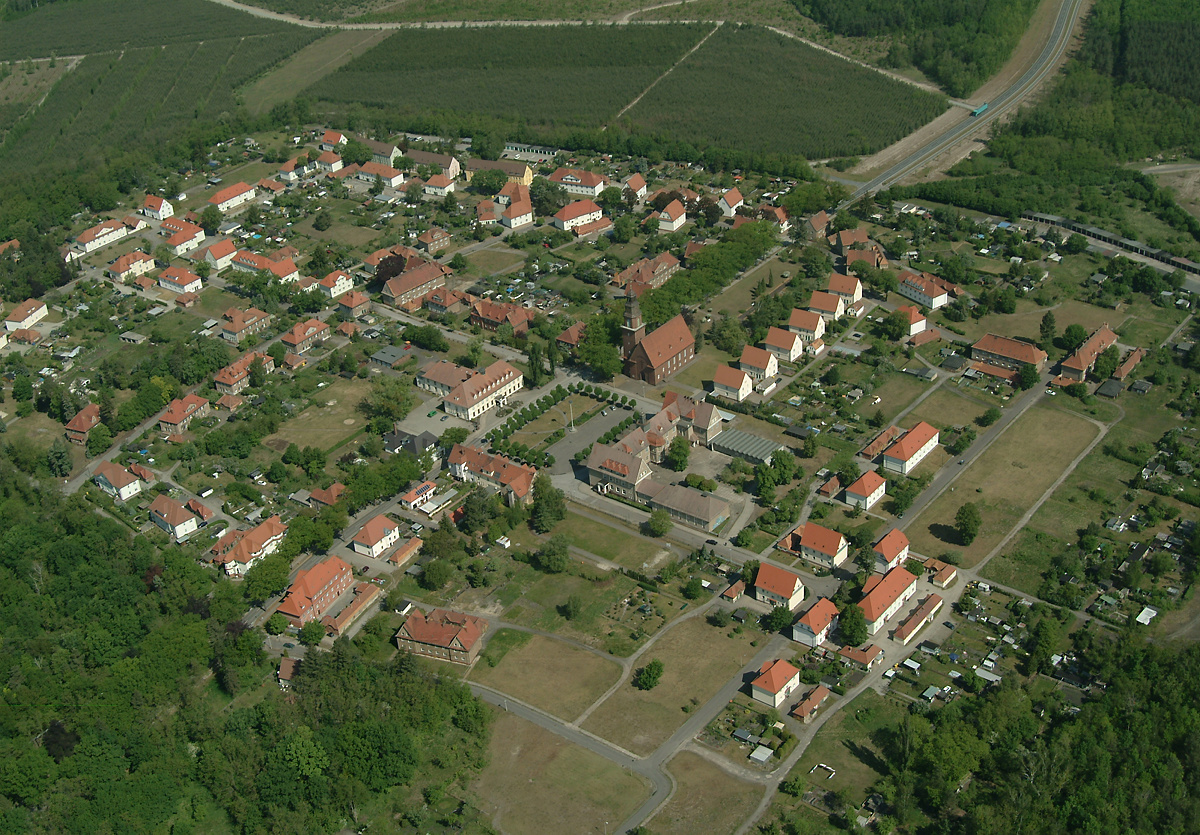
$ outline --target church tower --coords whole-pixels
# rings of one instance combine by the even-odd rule
[[[628,291],[624,325],[622,326],[623,358],[629,360],[634,348],[645,338],[645,327],[636,295]]]

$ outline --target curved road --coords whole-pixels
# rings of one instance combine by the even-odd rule
[[[983,114],[955,125],[911,155],[868,182],[859,186],[849,198],[840,205],[839,209],[850,205],[864,196],[884,189],[908,174],[929,162],[949,147],[1013,109],[1051,72],[1069,44],[1074,24],[1083,0],[1066,0],[1060,8],[1049,40],[1034,64],[1006,90],[990,100],[988,110]]]

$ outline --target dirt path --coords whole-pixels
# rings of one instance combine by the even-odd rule
[[[1008,89],[1035,63],[1048,42],[1061,7],[1072,0],[1044,0],[1032,17],[1030,25],[1011,56],[1002,69],[971,95],[970,101],[975,104],[986,102]],[[952,106],[948,111],[927,125],[874,155],[862,159],[859,165],[847,172],[853,177],[868,179],[899,163],[937,137],[972,117],[966,108]],[[950,167],[974,150],[979,149],[990,134],[990,129],[985,129],[943,150],[930,164],[936,163],[939,172]],[[1079,45],[1079,36],[1093,0],[1084,0],[1073,24],[1071,45],[1055,63],[1053,70],[1027,95],[1026,100],[1036,97],[1054,77]]]
[[[672,72],[708,41],[722,26],[724,22],[717,22],[713,29],[689,50],[675,63],[654,80],[628,104],[615,115],[614,121],[618,119],[634,106],[664,78]]]

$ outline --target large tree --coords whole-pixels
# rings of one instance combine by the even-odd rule
[[[530,519],[530,526],[539,533],[546,533],[566,517],[566,509],[564,493],[553,485],[549,475],[541,471],[534,479],[533,488],[533,498]]]
[[[980,530],[982,519],[978,507],[973,503],[968,502],[960,507],[955,518],[955,527],[964,545],[969,545],[974,541]]]
[[[844,643],[848,646],[858,646],[864,643],[869,637],[869,632],[862,609],[856,604],[849,604],[843,608],[838,619],[838,628]]]
[[[679,472],[686,470],[690,455],[690,444],[685,436],[677,435],[669,445],[664,458],[664,463],[673,470]]]

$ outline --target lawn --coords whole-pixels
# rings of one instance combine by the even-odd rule
[[[1068,535],[1094,521],[1102,523],[1125,507],[1122,494],[1126,486],[1139,471],[1139,467],[1108,455],[1102,449],[1110,443],[1120,443],[1112,434],[1081,462],[1077,468],[1030,520],[1029,527],[1056,536]]]
[[[703,389],[705,384],[713,379],[714,373],[718,366],[731,362],[733,358],[729,355],[717,349],[706,342],[692,362],[671,378],[672,388],[683,387],[690,390]]]
[[[219,319],[224,312],[232,307],[242,307],[247,303],[232,294],[213,286],[206,286],[199,294],[200,299],[194,307],[190,308],[189,312],[198,317],[203,321],[210,319]]]
[[[637,690],[629,683],[624,685],[598,707],[584,724],[585,728],[637,754],[648,755],[666,740],[688,717],[682,708],[703,705],[757,652],[750,642],[757,632],[749,630],[736,635],[729,629],[718,629],[695,617],[671,628],[640,659],[642,665],[656,658],[663,662],[664,670],[661,683],[650,691]]]
[[[358,411],[358,405],[370,392],[370,380],[349,380],[338,378],[333,383],[312,395],[318,402],[283,424],[279,432],[264,439],[264,443],[273,448],[295,443],[301,447],[312,446],[322,449],[331,449],[339,445],[348,437],[360,431],[364,424],[364,418]]]
[[[691,835],[702,832],[727,833],[736,831],[741,823],[754,811],[763,794],[763,787],[732,777],[716,765],[694,753],[685,751],[673,758],[668,767],[677,784],[677,788],[670,800],[647,823],[656,835]]]
[[[495,668],[482,661],[473,668],[470,678],[542,709],[567,721],[572,721],[607,690],[622,672],[617,663],[577,647],[542,636],[532,636],[526,643],[508,651]]]
[[[480,808],[490,815],[494,826],[505,833],[539,835],[548,831],[579,833],[603,833],[608,823],[615,824],[630,815],[650,795],[648,783],[614,763],[512,714],[500,713],[492,724],[487,766],[470,787]]]
[[[868,689],[828,719],[817,733],[789,775],[803,777],[812,789],[819,791],[850,791],[853,804],[858,805],[866,798],[868,788],[887,773],[887,765],[873,740],[874,736],[880,729],[896,725],[906,712],[906,706]],[[801,805],[799,800],[781,794],[776,797],[776,803],[792,809]],[[810,777],[809,773],[818,762],[830,765],[837,774],[829,780],[827,771],[819,770]]]
[[[1046,406],[1035,406],[1023,415],[990,447],[970,464],[954,485],[924,510],[905,530],[916,552],[933,557],[949,549],[962,549],[964,564],[970,567],[993,549],[1009,532],[1025,512],[1053,483],[1074,458],[1096,436],[1097,428],[1082,419]],[[976,503],[982,515],[982,527],[971,545],[963,547],[953,524],[958,509],[968,502]]]
[[[604,559],[610,560],[625,567],[641,571],[645,568],[652,569],[673,556],[673,552],[659,542],[634,533],[615,522],[608,524],[569,511],[565,519],[552,532],[565,534],[574,546]]]
[[[489,247],[471,253],[467,258],[470,265],[477,268],[482,275],[490,275],[509,270],[523,263],[525,259],[522,253],[506,248]]]
[[[1024,338],[1036,341],[1040,340],[1040,323],[1047,310],[1029,302],[1027,310],[1024,304],[1019,304],[1017,313],[1003,316],[986,316],[978,321],[970,318],[965,322],[949,323],[964,331],[966,340],[974,342],[990,331],[1014,338]],[[1126,314],[1095,306],[1082,301],[1066,300],[1053,309],[1056,324],[1060,333],[1071,324],[1080,324],[1090,332],[1106,322],[1115,329],[1126,318]],[[938,313],[933,317],[942,320],[944,314]]]
[[[4,442],[23,449],[31,447],[40,449],[43,453],[48,450],[56,438],[65,438],[63,425],[44,414],[35,410],[29,415],[8,423]],[[67,443],[72,457],[72,471],[75,472],[86,460],[84,446]],[[16,402],[10,399],[0,406],[0,411],[7,412],[10,421],[16,413]]]
[[[588,412],[599,411],[602,405],[598,400],[580,393],[573,393],[560,403],[554,406],[510,436],[509,441],[524,444],[532,449],[545,442],[553,431],[567,428],[572,419],[577,421]]]
[[[754,289],[760,280],[767,280],[774,288],[785,282],[781,274],[795,268],[790,265],[785,265],[777,259],[772,259],[751,270],[740,279],[723,291],[713,302],[711,306],[715,314],[727,313],[731,316],[737,316],[748,311],[754,299]]]
[[[290,101],[305,88],[377,44],[390,34],[385,30],[340,30],[308,45],[294,54],[277,67],[248,86],[243,93],[248,108],[254,116],[267,112],[278,104]]]
[[[974,424],[975,419],[984,414],[988,407],[944,385],[931,395],[908,414],[906,418],[914,424],[919,421],[924,421],[940,429],[945,429],[952,426],[960,426]]]
[[[864,418],[870,418],[878,411],[882,413],[885,421],[889,423],[895,420],[896,416],[921,395],[930,389],[931,384],[920,380],[910,374],[900,373],[892,373],[885,381],[869,394],[860,399],[853,409],[855,413]],[[873,402],[876,397],[880,398],[880,403]]]
[[[1162,321],[1149,320],[1140,316],[1130,316],[1120,327],[1118,331],[1121,343],[1127,345],[1134,345],[1152,349],[1164,343],[1173,331],[1175,326]]]

